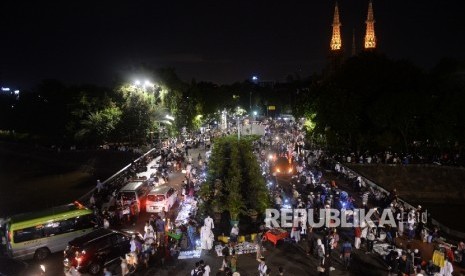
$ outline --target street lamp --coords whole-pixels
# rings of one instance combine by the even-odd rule
[[[136,85],[134,86],[138,86],[142,83],[138,80],[135,80],[134,84]]]

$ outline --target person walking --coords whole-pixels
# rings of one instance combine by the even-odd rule
[[[348,239],[345,239],[344,243],[342,244],[341,251],[341,258],[343,259],[343,263],[345,268],[348,269],[348,268],[350,264],[351,254],[352,250],[352,246]]]
[[[311,254],[315,255],[314,251],[315,245],[314,246],[315,241],[315,237],[314,235],[313,228],[311,227],[309,227],[307,231],[307,236],[306,240],[307,244],[307,255],[310,256]]]
[[[440,275],[448,276],[452,276],[453,271],[454,271],[452,263],[450,258],[449,257],[445,259],[444,266],[441,268]]]
[[[356,249],[360,249],[361,241],[361,236],[362,232],[360,227],[358,226],[357,225],[354,229],[354,235],[355,239],[354,242],[354,246]]]
[[[265,262],[265,258],[263,257],[257,261],[259,261],[258,272],[259,272],[259,276],[267,276],[269,272],[268,273],[268,268]]]
[[[226,244],[224,248],[222,249],[222,253],[223,259],[221,268],[219,270],[221,271],[225,271],[228,267],[229,269],[229,261],[230,253],[228,245]]]
[[[233,273],[237,271],[237,256],[235,251],[233,248],[232,253],[230,259],[230,264],[231,272]]]
[[[200,262],[196,262],[195,264],[195,268],[191,270],[191,276],[203,276],[204,274],[203,268],[200,264]]]
[[[204,272],[203,276],[210,276],[211,269],[209,265],[208,264],[204,264],[206,263],[202,260],[199,261],[200,265],[200,268],[201,266]]]
[[[317,256],[319,261],[319,265],[321,266],[323,265],[323,261],[325,254],[325,248],[321,240],[322,239],[317,239],[317,250],[316,248]]]
[[[159,245],[165,242],[164,240],[165,226],[165,221],[158,217],[155,222],[156,230],[156,238],[157,242]]]
[[[367,252],[365,253],[372,253],[375,239],[374,228],[372,228],[370,227],[367,234]]]
[[[239,233],[239,229],[237,224],[234,224],[234,225],[231,230],[230,235],[230,243],[233,248],[237,242],[238,237]]]

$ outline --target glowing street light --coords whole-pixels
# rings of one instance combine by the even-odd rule
[[[144,82],[144,86],[153,87],[154,85],[154,84],[147,80]]]
[[[254,111],[253,114],[255,116],[257,116],[258,112],[257,114],[257,111]]]
[[[142,83],[138,80],[135,80],[134,84],[137,86],[138,86]]]

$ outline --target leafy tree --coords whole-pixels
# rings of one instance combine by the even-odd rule
[[[110,106],[102,110],[90,113],[86,120],[81,121],[82,127],[79,132],[76,133],[76,138],[80,140],[93,140],[94,143],[100,143],[108,140],[108,138],[112,135],[121,119],[122,112],[118,107],[114,106]]]

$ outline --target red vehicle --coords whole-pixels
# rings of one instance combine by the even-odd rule
[[[271,171],[277,175],[293,175],[295,172],[294,165],[293,167],[292,161],[285,157],[278,157],[273,166],[273,170]]]

